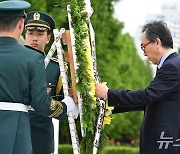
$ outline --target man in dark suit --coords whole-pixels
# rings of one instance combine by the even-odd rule
[[[45,78],[44,57],[40,54],[19,44],[17,40],[20,36],[24,28],[24,19],[26,15],[24,11],[25,9],[30,7],[30,3],[22,0],[20,1],[12,1],[6,1],[0,2],[0,154],[32,154],[32,149],[29,118],[27,105],[31,105],[37,112],[49,117],[54,117],[58,119],[67,119],[67,112],[69,112],[71,107],[76,108],[73,101],[69,96],[65,98],[60,102],[51,98],[47,93],[47,84]]]
[[[141,48],[144,52],[144,54],[153,64],[157,65],[158,69],[155,77],[151,83],[145,89],[139,90],[116,90],[110,89],[106,86],[98,83],[96,85],[96,96],[108,99],[108,106],[115,106],[115,112],[121,112],[141,110],[145,110],[144,118],[141,129],[140,140],[140,154],[180,154],[180,141],[179,143],[180,137],[180,59],[176,52],[172,52],[173,46],[173,42],[171,34],[165,23],[161,21],[155,21],[145,25],[142,30],[141,41]]]
[[[27,14],[27,18],[25,19],[25,23],[26,35],[25,33],[26,44],[34,48],[37,52],[41,53],[44,57],[45,59],[45,51],[44,51],[46,44],[48,44],[50,40],[51,36],[50,34],[55,27],[55,23],[52,17],[45,13],[38,11],[32,11]],[[33,154],[49,154],[54,152],[54,129],[52,119],[39,114],[35,111],[29,111],[30,120],[31,134],[32,143],[33,149]],[[63,97],[62,81],[60,76],[60,72],[59,65],[56,58],[52,59],[51,59],[46,69],[46,80],[49,86],[49,93],[51,97],[52,97],[56,100],[62,100],[64,96]]]

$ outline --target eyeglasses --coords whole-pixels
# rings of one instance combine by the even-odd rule
[[[151,43],[152,42],[149,42],[144,45],[141,45],[141,49],[144,51],[145,51],[145,47]]]

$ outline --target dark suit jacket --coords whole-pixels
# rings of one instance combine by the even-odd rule
[[[130,110],[131,111],[133,110],[146,109],[141,129],[140,140],[140,154],[179,154],[180,152],[180,118],[180,60],[179,56],[175,53],[173,53],[166,59],[162,66],[158,71],[154,79],[147,88],[140,90],[133,90],[135,91],[127,90],[116,90],[108,89],[108,100],[109,106],[117,107],[116,112],[121,112]],[[169,143],[165,150],[165,145],[168,141]],[[162,132],[165,132],[164,137]],[[167,138],[169,139],[163,139],[163,137]],[[160,146],[162,143],[162,149]]]

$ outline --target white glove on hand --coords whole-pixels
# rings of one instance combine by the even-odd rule
[[[65,98],[61,101],[64,102],[66,104],[67,108],[67,114],[70,114],[68,113],[73,114],[71,115],[75,118],[73,119],[77,119],[79,113],[79,109],[77,104],[74,103],[73,99],[69,96],[65,96]]]

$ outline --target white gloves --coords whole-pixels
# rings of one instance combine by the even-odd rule
[[[69,96],[65,96],[65,98],[61,101],[64,102],[66,104],[67,108],[67,114],[73,114],[71,115],[75,118],[73,119],[77,119],[79,112],[79,110],[78,105],[74,103],[73,99]]]

